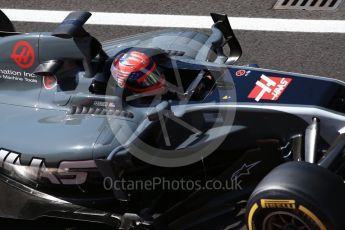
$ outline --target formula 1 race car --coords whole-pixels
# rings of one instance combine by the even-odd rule
[[[249,229],[345,229],[343,214],[345,187],[343,182],[345,165],[343,150],[345,146],[345,84],[339,80],[263,69],[256,65],[234,66],[243,52],[232,30],[226,15],[212,13],[213,24],[210,35],[199,32],[172,29],[147,33],[101,43],[82,27],[91,14],[87,12],[72,12],[52,33],[16,33],[10,20],[1,11],[0,22],[0,111],[0,216],[3,223],[10,219],[22,220],[26,224],[36,223],[35,229],[89,229],[237,229],[246,224]],[[117,54],[137,49],[150,55],[165,76],[164,87],[138,93],[119,87],[109,71]]]

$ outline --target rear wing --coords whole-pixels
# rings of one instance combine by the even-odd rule
[[[214,62],[219,63],[233,64],[240,58],[242,54],[242,50],[240,44],[237,39],[230,25],[228,18],[226,14],[210,13],[214,23],[211,28],[212,33],[208,39],[205,43],[202,49],[197,53],[196,59],[198,60],[209,61],[210,57],[212,51],[216,53],[217,57]],[[224,50],[223,48],[227,43],[230,49],[230,52],[228,56],[224,54]]]

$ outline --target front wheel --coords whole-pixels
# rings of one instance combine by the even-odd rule
[[[319,166],[303,162],[290,162],[277,167],[264,178],[253,192],[248,202],[246,215],[248,230],[276,230],[280,229],[291,230],[340,230],[345,229],[345,219],[343,215],[345,204],[345,186],[342,178]]]

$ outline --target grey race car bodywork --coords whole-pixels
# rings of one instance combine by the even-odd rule
[[[176,30],[159,31],[100,43],[81,29],[88,17],[85,13],[71,14],[53,33],[35,33],[23,34],[12,32],[3,32],[0,41],[0,161],[2,170],[1,197],[6,195],[16,203],[14,195],[20,193],[22,206],[3,208],[7,203],[0,197],[1,216],[14,218],[35,219],[45,216],[80,219],[92,219],[119,227],[134,222],[130,217],[123,218],[125,213],[134,213],[139,219],[144,209],[150,209],[149,222],[168,223],[177,228],[190,220],[189,212],[202,216],[197,210],[207,206],[207,210],[212,209],[207,202],[211,192],[190,192],[171,196],[166,205],[159,204],[165,196],[160,193],[148,194],[137,191],[130,195],[123,191],[101,192],[93,187],[102,186],[102,177],[109,176],[116,181],[118,169],[123,170],[124,177],[137,179],[163,175],[174,178],[182,178],[190,172],[191,178],[225,178],[254,163],[260,164],[251,171],[255,176],[247,181],[245,191],[224,191],[219,194],[219,205],[228,202],[235,204],[240,197],[245,198],[261,178],[275,166],[306,151],[312,163],[317,161],[338,135],[343,132],[345,118],[344,114],[345,92],[344,83],[336,80],[312,76],[263,69],[256,67],[233,65],[240,55],[241,50],[235,37],[223,17],[213,14],[215,25],[211,36],[199,32]],[[200,149],[219,139],[223,140],[203,162],[199,161],[173,168],[165,168],[166,164],[151,165],[143,158],[129,154],[130,141],[138,136],[157,136],[156,141],[146,138],[147,142],[160,148],[164,139],[156,128],[155,115],[161,111],[158,106],[139,106],[122,102],[121,98],[98,90],[99,79],[105,79],[105,91],[112,92],[113,88],[107,84],[109,76],[109,64],[118,53],[133,47],[144,49],[155,49],[164,55],[160,65],[168,71],[179,70],[185,92],[169,97],[169,106],[163,98],[160,104],[174,116],[191,124],[202,133]],[[320,132],[318,149],[303,149],[300,144],[308,126]],[[186,149],[193,144],[186,141],[191,135],[184,136],[169,124],[173,131],[169,150]],[[195,99],[182,103],[187,95],[195,96],[194,91],[201,81],[198,77],[201,71],[211,72],[213,79]],[[229,44],[231,54],[225,55],[219,49],[221,44]],[[153,221],[152,214],[161,214],[159,221]],[[173,141],[182,135],[186,139]],[[263,147],[262,140],[271,147]],[[129,135],[121,127],[131,131]],[[224,119],[225,125],[232,126],[224,130]],[[184,201],[186,195],[193,197]],[[180,220],[174,222],[168,218]]]

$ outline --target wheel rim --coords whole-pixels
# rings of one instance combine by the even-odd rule
[[[277,211],[271,213],[264,218],[263,225],[263,229],[266,230],[311,230],[311,227],[303,220],[297,215],[293,213],[281,211]]]

